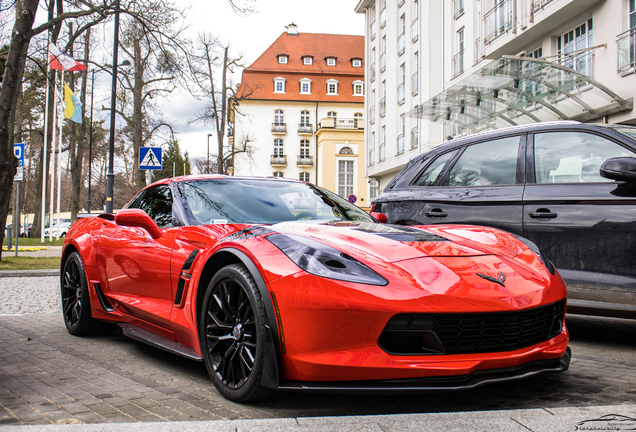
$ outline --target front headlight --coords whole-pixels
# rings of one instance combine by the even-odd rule
[[[555,274],[555,268],[553,264],[546,258],[543,255],[536,244],[530,240],[524,237],[513,234],[512,235],[527,246],[543,263],[549,272],[553,275]]]
[[[279,249],[299,267],[310,274],[326,278],[371,285],[388,285],[387,280],[365,265],[348,255],[322,243],[305,237],[295,235],[275,233],[264,237]]]

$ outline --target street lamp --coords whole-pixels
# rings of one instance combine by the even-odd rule
[[[120,1],[116,0],[114,11],[115,18],[114,25],[114,38],[113,61],[111,96],[111,107],[109,153],[107,178],[106,205],[105,213],[113,213],[114,167],[114,149],[116,118],[116,90],[117,76],[118,56],[119,34],[119,23]]]
[[[207,136],[207,174],[211,173],[210,172],[210,154],[209,152],[210,138],[212,135],[210,132]]]

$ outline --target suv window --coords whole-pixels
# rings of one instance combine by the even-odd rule
[[[449,186],[456,187],[492,185],[515,185],[518,152],[520,137],[514,136],[468,146],[451,170],[449,178]]]
[[[165,185],[160,185],[155,187],[144,190],[129,204],[127,208],[136,208],[144,210],[157,224],[161,228],[173,227],[172,205],[173,201],[171,192],[169,186]]]
[[[607,182],[614,181],[600,176],[599,170],[604,161],[612,157],[629,156],[635,155],[619,145],[601,136],[582,132],[550,132],[535,134],[534,139],[535,165],[535,181],[540,184],[549,183]]]
[[[420,186],[429,186],[434,184],[442,172],[447,162],[453,158],[457,151],[457,150],[448,152],[439,156],[432,162],[429,165],[419,177],[413,185]]]

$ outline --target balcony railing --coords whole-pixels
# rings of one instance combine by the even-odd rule
[[[397,90],[398,100],[398,104],[400,105],[404,103],[405,99],[405,85],[406,84],[403,83],[399,84]]]
[[[617,36],[618,56],[618,73],[624,73],[635,67],[636,59],[636,27],[629,30]]]
[[[412,75],[411,81],[412,95],[414,95],[418,94],[419,90],[419,73],[417,72]]]
[[[375,150],[376,149],[372,148],[370,150],[369,148],[368,155],[367,166],[371,166],[374,165],[375,161]]]
[[[381,162],[385,160],[385,144],[380,144],[379,147],[378,158],[378,162]]]
[[[386,115],[386,98],[382,98],[380,101],[380,116],[383,117]]]
[[[496,3],[494,7],[484,15],[485,43],[490,44],[497,38],[508,31],[512,26],[512,19],[513,9],[512,0],[496,0]]]
[[[297,166],[313,166],[314,164],[313,160],[313,156],[297,156]]]
[[[382,53],[380,57],[380,71],[381,73],[385,71],[386,67],[386,53]]]
[[[298,133],[301,134],[313,134],[313,125],[311,124],[305,124],[301,123],[298,127]]]
[[[404,134],[402,134],[398,136],[397,141],[397,153],[398,155],[404,153],[405,149],[405,138]]]
[[[286,123],[273,123],[272,126],[272,133],[287,133],[287,127]]]
[[[401,56],[405,51],[405,36],[404,32],[398,36],[398,55]]]
[[[412,42],[416,42],[419,38],[419,19],[416,18],[412,23],[411,26],[411,32]]]
[[[270,165],[277,166],[287,166],[287,156],[285,155],[272,155],[271,158]]]
[[[329,118],[323,118],[320,123],[320,128],[350,129],[364,129],[364,118]]]
[[[464,72],[464,50],[462,50],[456,54],[453,58],[453,78],[454,78]]]
[[[454,19],[458,19],[460,16],[464,14],[464,0],[454,0]]]
[[[533,0],[532,6],[532,10],[536,12],[537,11],[542,9],[549,3],[553,1],[554,0]]]

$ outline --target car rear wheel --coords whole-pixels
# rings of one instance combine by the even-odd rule
[[[114,324],[97,321],[92,318],[91,313],[90,299],[84,266],[80,256],[77,252],[73,252],[66,259],[62,268],[61,281],[61,292],[64,321],[68,331],[74,335],[84,335],[99,332],[105,332],[112,331],[116,328]]]
[[[241,264],[232,264],[221,269],[208,284],[202,307],[200,324],[201,348],[206,367],[215,387],[225,397],[234,401],[245,402],[263,399],[273,394],[275,390],[261,385],[266,348],[264,344],[265,336],[265,311],[259,290],[250,272]]]

